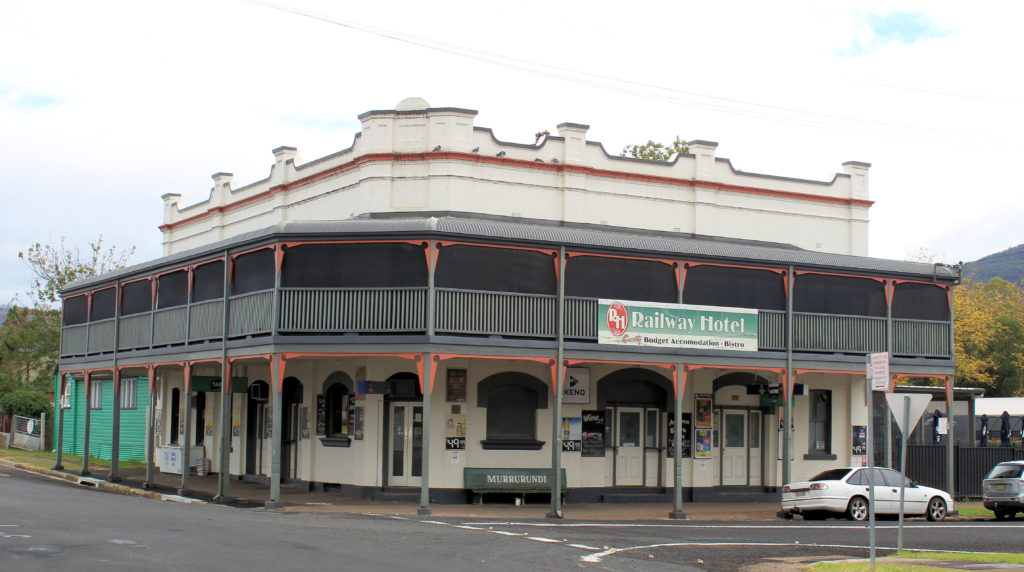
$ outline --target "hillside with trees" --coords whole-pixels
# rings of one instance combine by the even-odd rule
[[[965,263],[964,276],[982,282],[986,282],[995,277],[1001,278],[1013,284],[1020,284],[1024,277],[1024,243],[1000,252],[986,256],[976,261]]]

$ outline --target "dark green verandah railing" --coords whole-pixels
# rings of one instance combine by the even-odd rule
[[[420,288],[282,288],[278,332],[285,335],[388,333],[421,333],[426,331],[428,289]],[[434,329],[439,334],[554,339],[558,297],[547,295],[449,289],[436,289]],[[129,351],[222,339],[223,331],[223,299],[215,299],[121,317],[117,322],[119,351]],[[793,351],[862,354],[885,351],[886,319],[874,317],[805,313],[794,313]],[[893,319],[893,352],[895,356],[950,357],[950,323],[932,321]],[[273,331],[273,289],[236,295],[231,297],[228,338],[268,335]],[[63,327],[61,349],[62,358],[113,352],[115,319],[109,319]],[[565,338],[576,341],[597,342],[597,299],[567,297],[565,303]],[[758,341],[761,351],[785,351],[786,315],[781,311],[759,310]]]

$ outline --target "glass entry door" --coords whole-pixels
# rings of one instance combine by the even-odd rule
[[[749,455],[747,447],[748,428],[747,423],[747,411],[723,409],[722,414],[723,431],[722,456],[722,485],[748,485],[748,465]]]
[[[389,455],[390,467],[389,486],[420,486],[421,482],[423,462],[422,446],[423,442],[423,406],[409,403],[393,403],[392,408],[390,437],[389,442]]]
[[[645,454],[643,422],[644,409],[640,408],[629,408],[623,407],[617,409],[616,430],[616,457],[615,461],[616,473],[615,485],[620,486],[642,486],[644,474],[643,470]]]

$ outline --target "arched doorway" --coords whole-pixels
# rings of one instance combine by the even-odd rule
[[[303,386],[300,380],[294,377],[285,377],[282,386],[282,442],[280,467],[282,478],[287,479],[296,478],[299,459],[298,439],[300,432],[299,422],[300,418],[299,412],[303,399]]]
[[[721,434],[719,446],[719,462],[716,467],[718,475],[718,484],[725,486],[755,486],[763,484],[763,477],[767,460],[766,431],[770,410],[762,405],[762,396],[768,396],[772,382],[752,372],[732,372],[716,378],[713,383],[715,410]]]
[[[598,406],[604,409],[612,427],[611,444],[613,448],[614,486],[623,487],[655,487],[664,486],[663,470],[665,443],[667,432],[667,407],[672,390],[671,381],[663,375],[641,368],[630,368],[617,371],[599,380],[597,384]]]
[[[267,423],[269,385],[264,380],[257,380],[250,385],[247,392],[246,441],[245,451],[246,455],[245,473],[249,475],[258,475],[264,473],[264,442],[268,437],[266,429]]]

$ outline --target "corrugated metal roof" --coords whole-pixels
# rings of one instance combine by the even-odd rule
[[[591,225],[581,226],[553,223],[455,215],[426,216],[420,212],[420,216],[403,218],[399,216],[364,217],[338,221],[290,221],[136,265],[100,276],[78,281],[68,286],[64,291],[72,292],[122,277],[132,276],[215,256],[224,250],[240,249],[274,239],[313,239],[327,235],[390,235],[457,236],[462,238],[520,242],[572,248],[594,248],[646,256],[674,256],[780,266],[792,264],[802,269],[891,274],[947,282],[957,279],[956,269],[943,265],[807,251],[787,245],[762,243],[714,237],[698,237],[666,233],[654,234],[641,231]]]

